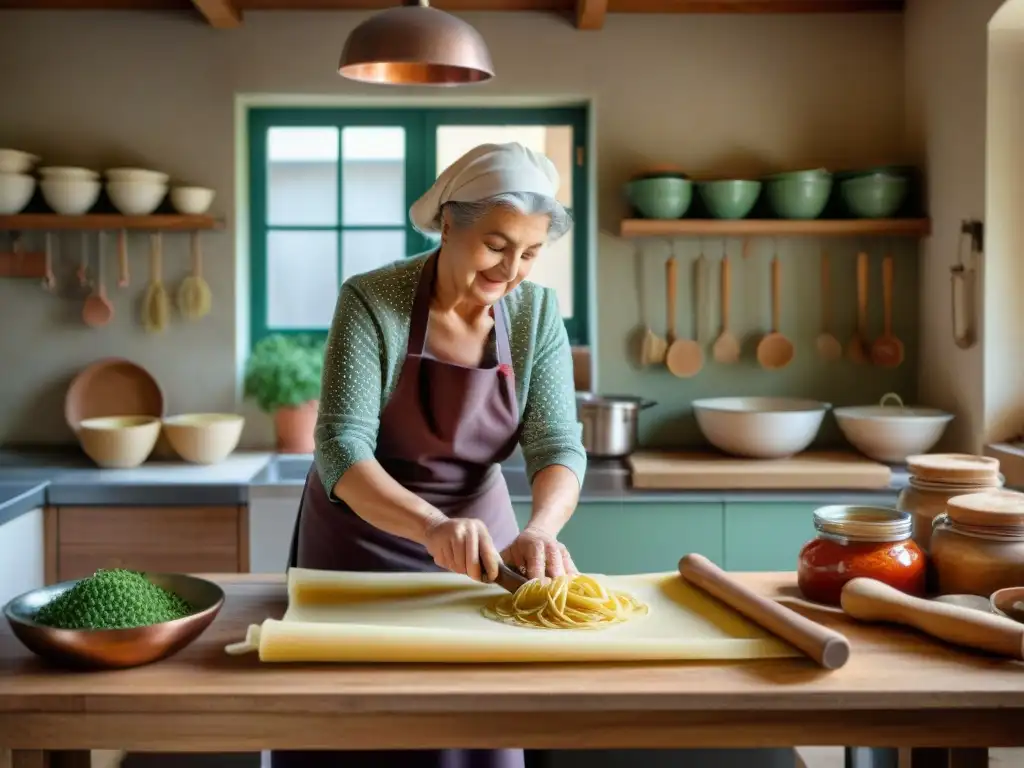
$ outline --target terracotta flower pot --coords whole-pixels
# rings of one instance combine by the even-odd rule
[[[277,451],[281,453],[314,453],[314,430],[318,413],[318,400],[312,400],[296,407],[282,407],[275,412],[274,419]]]

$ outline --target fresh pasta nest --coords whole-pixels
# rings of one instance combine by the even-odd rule
[[[521,627],[557,629],[601,629],[648,613],[648,607],[628,594],[608,589],[591,576],[577,574],[560,576],[552,579],[534,579],[524,584],[513,594],[501,596],[482,610],[487,618]]]

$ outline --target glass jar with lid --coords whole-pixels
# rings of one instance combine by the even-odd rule
[[[999,489],[954,497],[948,501],[946,512],[935,519],[931,542],[931,556],[937,591],[941,594],[969,594],[985,597],[1002,588],[1024,585],[1024,493]]]
[[[858,577],[873,578],[913,596],[924,596],[926,584],[925,556],[911,537],[912,521],[910,514],[889,508],[834,505],[814,510],[814,521],[817,537],[804,545],[800,553],[797,572],[799,589],[809,601],[839,606],[842,589],[846,582]]]
[[[906,461],[910,476],[908,486],[900,492],[896,509],[910,514],[912,518],[913,539],[925,553],[929,552],[934,519],[945,512],[948,500],[957,496],[1001,488],[1004,482],[999,472],[999,461],[995,458],[965,454],[922,454],[908,457]]]

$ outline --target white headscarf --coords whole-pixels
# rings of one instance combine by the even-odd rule
[[[446,202],[477,202],[500,194],[518,192],[539,194],[554,199],[559,186],[559,175],[552,161],[544,155],[533,151],[517,142],[499,144],[483,144],[469,151],[443,171],[431,187],[410,207],[410,218],[415,227],[423,233],[436,233],[440,231],[440,210]]]

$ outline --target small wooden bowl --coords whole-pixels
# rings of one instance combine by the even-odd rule
[[[1012,587],[1002,589],[995,592],[990,596],[990,606],[995,613],[1024,624],[1024,587]]]
[[[81,580],[72,580],[30,591],[11,600],[4,608],[4,613],[16,637],[30,650],[41,657],[60,666],[90,669],[120,669],[143,665],[169,657],[189,645],[210,625],[222,607],[224,600],[223,590],[213,582],[185,574],[147,574],[146,578],[155,584],[177,594],[196,609],[194,613],[181,619],[136,628],[101,630],[76,630],[55,628],[36,623],[34,617],[40,609]]]

